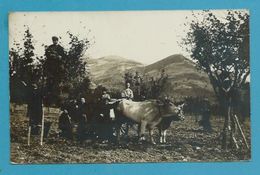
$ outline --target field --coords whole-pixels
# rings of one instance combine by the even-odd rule
[[[53,108],[49,111],[45,109],[46,121],[52,122],[48,138],[45,139],[43,146],[39,145],[40,140],[39,136],[32,136],[31,146],[27,146],[27,129],[28,119],[26,116],[26,108],[23,106],[17,106],[15,111],[11,112],[10,120],[11,124],[11,163],[16,164],[30,164],[65,163],[116,163],[139,162],[196,162],[233,161],[250,160],[251,158],[250,150],[241,149],[241,150],[232,150],[225,151],[221,149],[219,135],[223,125],[223,120],[214,116],[211,121],[214,132],[210,133],[203,132],[195,121],[194,117],[190,116],[186,116],[186,120],[173,123],[171,127],[168,131],[167,144],[159,144],[155,145],[145,144],[139,144],[135,142],[136,132],[133,128],[130,133],[131,141],[127,144],[120,145],[98,142],[94,142],[90,140],[80,143],[76,140],[70,141],[58,137],[58,110]],[[250,125],[247,120],[242,126],[246,135],[247,139],[250,145]],[[155,137],[158,143],[158,135],[156,132],[157,137]]]

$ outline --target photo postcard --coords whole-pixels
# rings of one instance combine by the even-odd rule
[[[224,162],[251,161],[250,71],[250,34],[249,30],[250,13],[249,9],[225,9],[223,10],[163,10],[131,11],[107,11],[19,12],[10,12],[8,17],[9,31],[9,80],[10,102],[10,164],[58,164],[127,163]]]

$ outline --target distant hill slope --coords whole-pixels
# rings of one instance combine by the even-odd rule
[[[133,72],[138,71],[145,77],[152,77],[158,78],[163,67],[168,75],[169,80],[163,91],[164,93],[174,97],[176,99],[182,98],[186,96],[205,96],[214,99],[214,93],[208,77],[206,73],[198,71],[194,63],[190,60],[181,55],[173,55],[159,61],[149,65],[145,66],[143,64],[116,56],[110,56],[97,59],[93,59],[89,60],[92,78],[95,83],[104,85],[110,88],[118,89],[122,90],[124,87],[124,79],[123,77],[125,72],[129,71]]]
[[[109,88],[122,89],[124,88],[124,73],[128,70],[139,67],[143,67],[143,64],[127,59],[117,56],[107,56],[102,58],[94,59],[90,59],[89,62],[90,72],[92,81],[97,84],[101,84]]]

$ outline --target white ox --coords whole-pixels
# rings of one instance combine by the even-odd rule
[[[160,142],[162,143],[166,143],[166,131],[170,126],[172,121],[175,121],[184,120],[183,110],[182,109],[184,104],[182,105],[176,106],[172,103],[171,102],[160,104],[159,103],[155,101],[151,101],[135,102],[127,100],[123,99],[125,100],[120,101],[116,108],[115,107],[116,114],[116,118],[119,123],[124,123],[125,119],[129,119],[139,124],[139,128],[138,135],[140,140],[144,140],[144,134],[146,129],[150,130],[149,131],[149,136],[151,143],[155,144],[153,137],[153,130],[158,127],[160,134]],[[118,142],[120,138],[119,130],[119,128],[117,133],[118,137]]]

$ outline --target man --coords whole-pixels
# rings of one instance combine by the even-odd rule
[[[125,86],[127,86],[127,83],[131,83],[129,84],[132,85],[134,80],[133,76],[131,72],[126,72],[124,77],[125,81]]]
[[[87,121],[86,110],[87,108],[85,98],[81,97],[78,106],[78,129],[77,127],[78,139],[79,141],[83,141],[85,138]]]
[[[142,80],[141,76],[140,76],[138,71],[136,71],[136,75],[134,77],[134,86],[136,99],[139,100],[141,99],[141,88]]]
[[[158,80],[158,84],[160,88],[160,92],[161,90],[161,88],[162,90],[164,86],[166,82],[166,81],[168,78],[168,74],[166,74],[165,69],[162,69],[161,72],[160,78]]]
[[[134,97],[133,91],[130,88],[130,83],[126,83],[126,89],[121,93],[121,97],[125,99],[130,100],[132,101]],[[124,122],[121,126],[120,131],[120,135],[124,135],[122,136],[126,139],[128,139],[128,132],[130,125],[126,122]]]
[[[61,70],[60,70],[62,66],[63,59],[64,59],[66,55],[65,56],[64,48],[58,44],[58,38],[55,36],[52,37],[53,44],[47,47],[46,51],[45,49],[46,61],[44,65],[45,72],[47,75],[52,77],[57,76],[59,75]]]
[[[76,106],[77,112],[78,110],[77,114],[79,118],[83,115],[86,115],[86,102],[85,98],[82,97],[79,99],[78,106]]]
[[[47,47],[45,51],[46,60],[43,66],[44,72],[47,78],[47,86],[48,98],[53,98],[51,99],[57,100],[60,93],[59,87],[59,83],[62,79],[63,76],[65,72],[64,67],[64,60],[66,56],[64,50],[64,48],[58,44],[58,37],[54,36],[53,35],[52,40],[53,44]]]
[[[205,98],[202,102],[201,110],[202,118],[199,122],[199,125],[203,127],[204,131],[208,132],[212,132],[212,127],[210,122],[211,112],[211,108],[210,103],[208,99],[209,98]]]
[[[69,115],[67,110],[66,109],[62,109],[62,112],[59,118],[59,129],[61,130],[60,135],[61,136],[69,139],[73,139],[73,135],[71,117]]]
[[[111,111],[109,110],[113,110],[112,107],[113,101],[112,103],[110,95],[107,93],[107,89],[105,88],[103,88],[102,94],[100,100],[102,114],[101,112],[100,117],[100,124],[99,122],[100,127],[99,129],[101,138],[103,139],[103,142],[112,141],[113,139],[113,123],[110,115]]]
[[[58,42],[59,42],[59,41],[58,37],[54,36],[53,35],[52,40],[53,44],[47,47],[46,52],[46,56],[47,58],[51,58],[52,56],[52,58],[57,57],[59,59],[60,59],[65,56],[64,48],[61,46],[60,46]]]
[[[108,121],[110,117],[110,108],[109,106],[111,99],[110,95],[107,93],[107,89],[105,88],[104,87],[101,98],[102,111],[104,119]]]
[[[76,99],[71,99],[66,103],[68,103],[67,106],[67,108],[69,115],[70,116],[72,121],[74,122],[78,122],[79,118],[78,113],[77,115],[78,110],[78,106],[77,101]]]
[[[32,134],[39,134],[39,129],[42,121],[43,109],[43,102],[42,104],[43,98],[42,91],[39,89],[37,84],[36,83],[32,83],[31,86],[27,87],[29,86],[24,82],[22,80],[23,85],[28,88],[27,91],[27,115],[29,118],[29,126],[32,127]]]
[[[121,97],[129,100],[133,100],[134,96],[133,92],[130,88],[130,83],[127,83],[126,85],[126,89],[121,93]]]

